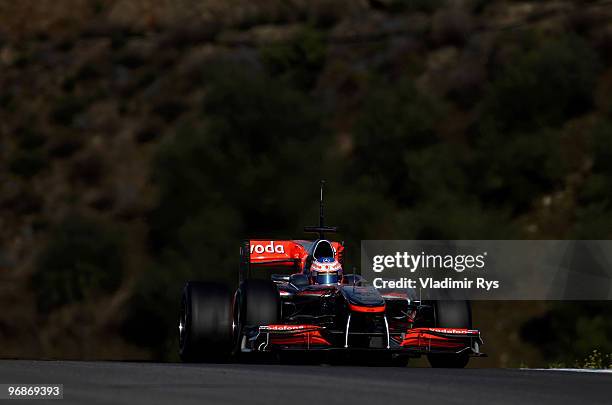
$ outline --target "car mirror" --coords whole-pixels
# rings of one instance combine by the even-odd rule
[[[289,281],[292,284],[297,287],[302,287],[310,284],[307,276],[304,274],[294,274],[290,276]]]

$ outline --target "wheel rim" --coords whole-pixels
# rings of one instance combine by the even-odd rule
[[[186,329],[187,313],[186,302],[183,297],[180,310],[178,329],[179,327],[179,342],[181,350],[183,349],[185,344],[186,338]]]

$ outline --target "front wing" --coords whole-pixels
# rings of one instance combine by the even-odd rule
[[[487,356],[480,352],[480,346],[484,343],[479,330],[454,328],[436,328],[426,327],[412,328],[402,333],[353,333],[347,328],[345,332],[337,331],[331,331],[322,326],[307,324],[299,325],[275,324],[256,327],[248,330],[243,339],[242,351],[266,352],[284,350],[295,350],[306,351],[310,350],[359,351],[364,350],[385,351],[417,357],[423,354],[443,353],[456,354],[464,353],[470,356]],[[366,345],[355,346],[350,343],[354,335],[368,336],[370,344]],[[338,333],[345,334],[339,339]]]

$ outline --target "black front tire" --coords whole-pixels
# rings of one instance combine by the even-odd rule
[[[434,318],[436,327],[472,329],[472,321],[471,306],[469,301],[436,301],[434,304]],[[435,368],[465,368],[470,360],[468,354],[429,354],[428,359],[431,366]]]
[[[227,361],[231,351],[232,339],[232,326],[231,293],[227,286],[215,283],[199,282],[188,282],[183,289],[179,321],[179,354],[182,361],[191,362]]]
[[[280,316],[280,297],[276,285],[271,281],[252,279],[243,281],[235,294],[233,310],[233,315],[234,331],[233,354],[238,357],[241,353],[241,349],[244,329],[247,326],[257,326],[274,324],[278,323]]]

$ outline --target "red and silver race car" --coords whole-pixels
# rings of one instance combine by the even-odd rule
[[[366,352],[384,361],[404,364],[408,358],[426,355],[432,367],[466,367],[470,357],[484,356],[479,349],[483,342],[479,330],[473,329],[470,305],[468,301],[420,301],[414,292],[409,290],[388,292],[379,291],[356,274],[343,273],[344,246],[342,242],[330,241],[323,236],[336,228],[323,226],[323,214],[319,226],[304,228],[309,232],[317,232],[319,236],[316,240],[245,240],[240,248],[240,284],[235,292],[223,285],[204,282],[186,282],[182,296],[179,325],[180,355],[183,361],[202,361],[223,359],[251,352],[314,351],[337,352],[350,354]]]

